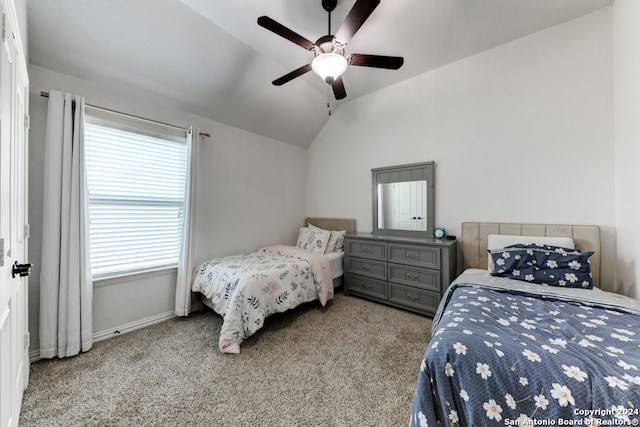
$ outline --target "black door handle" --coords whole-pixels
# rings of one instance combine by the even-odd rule
[[[32,265],[28,263],[24,264],[20,264],[19,265],[17,261],[13,264],[12,271],[12,277],[15,278],[17,274],[21,277],[29,276]]]

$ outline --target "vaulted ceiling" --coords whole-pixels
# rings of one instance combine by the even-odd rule
[[[340,104],[463,58],[610,5],[614,0],[383,0],[346,47],[346,52],[401,56],[405,58],[403,67],[396,71],[351,66],[343,76],[347,97],[336,102],[325,83],[311,72],[278,87],[271,84],[273,80],[311,61],[313,54],[256,24],[257,17],[267,15],[313,42],[328,32],[328,16],[318,0],[27,0],[30,60],[31,64],[82,79],[103,84],[131,86],[170,99],[173,105],[188,112],[301,147],[307,147],[329,118],[326,105],[328,98],[334,111]],[[336,31],[356,0],[339,0],[336,9],[331,13],[332,33]]]

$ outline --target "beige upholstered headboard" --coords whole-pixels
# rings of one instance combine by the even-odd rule
[[[355,219],[341,218],[306,218],[305,222],[305,226],[310,223],[317,227],[327,230],[334,231],[340,231],[345,230],[347,234],[352,234],[356,232],[356,223]]]
[[[486,269],[488,260],[487,247],[487,235],[492,234],[536,236],[572,237],[578,250],[585,251],[594,251],[593,255],[589,258],[595,287],[600,285],[600,230],[599,226],[581,225],[557,225],[535,224],[499,223],[477,222],[463,222],[462,227],[462,239],[461,243],[462,259],[462,270],[469,268],[477,268]]]

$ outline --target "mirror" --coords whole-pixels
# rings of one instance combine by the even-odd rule
[[[426,192],[426,180],[420,180],[416,181],[412,181],[393,183],[379,183],[377,188],[378,194],[378,229],[389,229],[423,231],[427,231],[426,214],[427,205],[425,196]]]
[[[434,162],[414,164],[372,169],[373,221],[373,232],[381,234],[394,234],[424,236],[433,236],[435,207],[434,202]]]

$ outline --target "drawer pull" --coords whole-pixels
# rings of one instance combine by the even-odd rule
[[[407,295],[407,299],[410,300],[415,301],[419,301],[419,297],[417,296]]]
[[[406,258],[414,260],[418,259],[418,256],[416,255],[410,254],[406,254]]]
[[[362,253],[368,254],[371,253],[371,249],[368,247],[363,247],[362,249]]]
[[[372,287],[372,285],[368,283],[363,283],[363,287],[366,289],[371,289]]]
[[[416,281],[419,279],[419,276],[415,276],[407,275],[407,279],[411,280]]]
[[[362,271],[366,271],[367,272],[371,271],[371,267],[370,266],[366,266],[364,264],[361,268]]]

